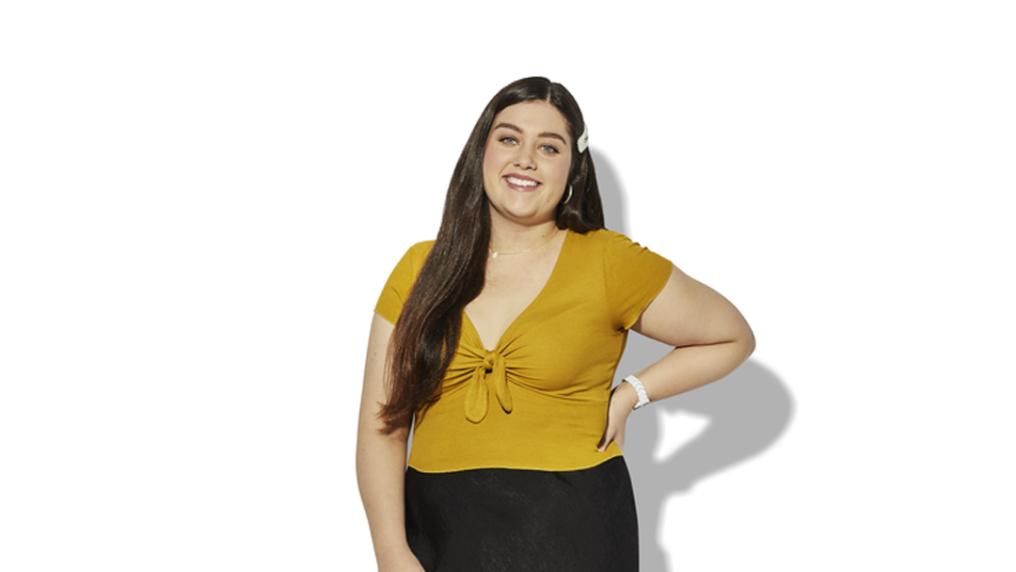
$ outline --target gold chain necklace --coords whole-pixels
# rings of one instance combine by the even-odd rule
[[[496,251],[488,247],[488,250],[490,254],[492,259],[496,258],[500,255],[510,255],[523,253],[536,251],[546,247],[546,246],[552,242],[554,238],[560,234],[560,228],[558,231],[552,238],[548,240],[542,245],[538,247],[533,249],[511,252],[502,252]]]

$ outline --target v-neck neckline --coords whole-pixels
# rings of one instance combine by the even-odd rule
[[[463,323],[468,324],[479,347],[486,352],[498,351],[502,346],[506,337],[520,321],[544,296],[555,279],[566,255],[571,235],[571,229],[565,227],[565,235],[550,273],[543,286],[535,296],[509,324],[502,333],[494,348],[486,348],[477,328],[464,307],[462,311]]]

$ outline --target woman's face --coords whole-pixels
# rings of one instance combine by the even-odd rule
[[[564,117],[553,105],[541,100],[533,100],[511,105],[501,110],[495,117],[486,144],[483,163],[483,181],[488,198],[496,211],[507,218],[519,221],[540,222],[554,219],[554,209],[567,190],[572,144]],[[519,175],[539,182],[536,186],[513,186],[508,175]]]

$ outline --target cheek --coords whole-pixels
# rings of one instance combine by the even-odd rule
[[[485,177],[496,177],[498,173],[498,166],[499,160],[495,151],[487,150],[484,155],[483,163],[482,164]]]
[[[560,185],[567,186],[568,164],[557,164],[547,173],[550,179],[555,181]]]
[[[491,147],[486,149],[484,155],[484,166],[499,169],[508,159],[509,153],[499,149],[496,147]]]

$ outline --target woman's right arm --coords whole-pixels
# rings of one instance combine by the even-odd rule
[[[375,313],[372,323],[368,344],[359,416],[356,457],[356,469],[359,489],[368,520],[379,570],[383,572],[420,571],[424,570],[409,548],[405,529],[404,492],[405,464],[409,429],[405,428],[386,436],[379,432],[382,424],[377,414],[381,403],[388,400],[383,383],[383,367],[389,339],[395,326]]]

